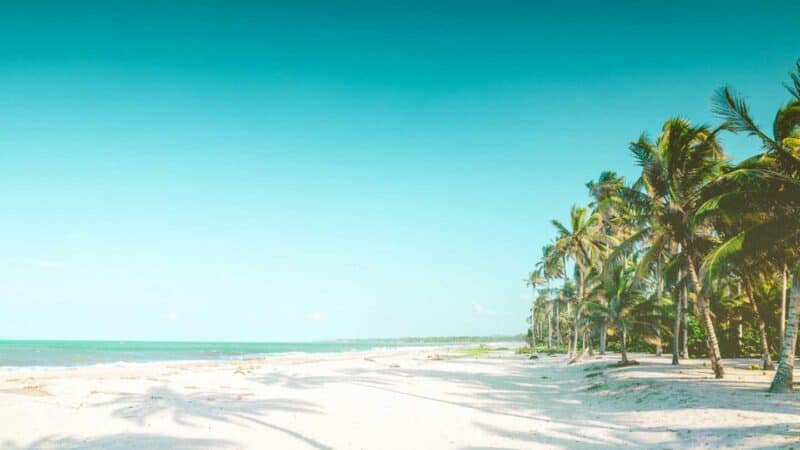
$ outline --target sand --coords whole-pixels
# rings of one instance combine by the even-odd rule
[[[616,354],[567,366],[564,356],[544,356],[532,361],[504,350],[467,358],[443,349],[416,349],[317,356],[301,356],[245,361],[132,364],[38,370],[17,369],[0,372],[0,447],[4,450],[31,449],[528,449],[540,448],[800,448],[800,394],[772,395],[765,393],[772,374],[745,368],[754,361],[728,360],[727,378],[715,381],[701,360],[671,367],[669,357],[634,356],[642,365],[623,368],[608,368]]]

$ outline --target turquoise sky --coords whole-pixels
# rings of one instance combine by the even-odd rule
[[[521,280],[553,233],[548,219],[566,217],[570,204],[586,202],[585,183],[607,168],[635,176],[626,144],[644,130],[656,134],[663,120],[675,114],[710,123],[709,96],[726,82],[750,96],[754,113],[765,125],[786,95],[780,84],[800,54],[800,2],[723,2],[699,6],[692,2],[458,2],[149,2],[22,2],[3,5],[0,26],[0,338],[72,338],[232,340],[302,340],[323,338],[522,333],[529,295]],[[751,142],[726,138],[735,157],[748,153]]]

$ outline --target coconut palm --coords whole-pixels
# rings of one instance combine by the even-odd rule
[[[536,348],[536,323],[535,319],[536,315],[536,303],[537,299],[536,292],[537,286],[541,286],[546,283],[541,270],[537,268],[529,273],[526,282],[527,286],[532,288],[533,294],[531,302],[531,308],[530,312],[531,316],[530,324],[531,342],[531,348]]]
[[[694,219],[700,205],[700,193],[705,185],[721,173],[724,154],[716,139],[719,129],[712,130],[703,125],[694,126],[684,119],[674,118],[666,121],[658,138],[654,143],[644,135],[630,145],[631,151],[642,170],[641,179],[635,184],[642,189],[637,195],[628,195],[633,209],[645,216],[640,219],[640,230],[628,239],[621,249],[629,248],[638,243],[647,242],[648,247],[641,258],[639,271],[640,275],[671,247],[677,248],[681,266],[697,299],[697,304],[707,336],[710,361],[716,377],[721,378],[724,374],[718,342],[713,321],[699,277],[696,262],[702,258],[708,247],[708,238],[710,231],[708,224]]]
[[[760,154],[742,162],[711,185],[708,190],[717,194],[707,201],[703,208],[723,220],[735,217],[739,219],[741,229],[718,246],[705,262],[707,277],[713,277],[725,266],[757,256],[784,262],[778,267],[796,267],[800,245],[800,62],[798,60],[795,73],[791,74],[791,83],[787,86],[792,98],[779,108],[773,120],[771,135],[760,129],[750,115],[746,102],[726,87],[719,90],[714,100],[714,112],[725,120],[730,130],[758,137],[762,146]],[[794,272],[787,314],[787,323],[781,346],[776,373],[770,388],[771,392],[786,392],[792,390],[794,356],[797,333],[800,291],[800,278],[797,267]]]
[[[619,193],[625,188],[624,178],[611,171],[603,171],[596,182],[592,181],[585,184],[592,199],[589,205],[594,213],[599,215],[603,232],[609,236],[614,236],[616,240],[621,240],[626,229],[626,222],[623,216],[627,206]],[[600,354],[605,354],[607,335],[607,326],[603,321],[600,325],[600,337],[599,348]],[[600,302],[605,305],[605,299],[601,297]]]
[[[607,323],[610,329],[619,335],[620,341],[621,358],[620,365],[627,365],[631,363],[628,359],[627,350],[627,344],[629,333],[635,329],[643,334],[656,328],[652,322],[652,309],[635,276],[635,266],[627,261],[612,267],[604,275],[601,282],[592,293],[592,297],[603,297],[608,301],[606,305],[596,302],[587,302],[586,306],[590,313],[591,318]]]
[[[597,259],[598,255],[605,252],[605,247],[608,237],[603,235],[600,226],[600,215],[591,213],[585,208],[573,205],[570,211],[570,228],[566,227],[560,222],[556,220],[551,221],[556,228],[558,233],[554,246],[555,252],[565,258],[571,259],[574,263],[577,281],[576,299],[579,306],[576,307],[575,330],[570,349],[571,354],[577,352],[578,343],[579,323],[584,308],[580,305],[584,298],[586,277],[590,269]]]
[[[572,206],[568,225],[553,221],[558,237],[543,250],[537,269],[548,286],[544,302],[533,307],[548,319],[548,330],[555,323],[557,340],[561,338],[559,324],[567,323],[570,354],[576,353],[582,335],[585,349],[590,349],[595,330],[599,331],[601,352],[605,348],[606,328],[622,336],[627,361],[627,336],[656,332],[656,354],[660,353],[659,334],[667,316],[662,305],[671,303],[673,365],[689,355],[689,312],[699,320],[715,377],[724,377],[720,347],[733,355],[759,348],[763,367],[769,367],[772,350],[779,346],[778,367],[770,389],[774,392],[791,391],[794,359],[800,315],[800,59],[786,86],[792,97],[778,108],[768,132],[756,125],[745,101],[726,86],[716,93],[712,109],[724,122],[715,129],[678,118],[666,120],[656,140],[643,135],[629,147],[642,173],[630,186],[612,171],[601,172],[600,177],[586,184],[590,198],[589,209]],[[729,164],[716,137],[723,132],[743,133],[758,138],[759,147],[752,156],[734,165]],[[565,279],[561,289],[549,290],[549,280],[559,277]],[[753,333],[744,333],[743,324],[751,325]],[[692,341],[693,352],[703,350]],[[565,305],[567,321],[559,312]]]
[[[546,298],[549,303],[553,303],[550,298],[551,291],[550,286],[551,280],[560,276],[563,270],[562,260],[556,252],[553,244],[547,244],[542,249],[540,260],[536,263],[535,270],[539,272],[546,286]],[[556,321],[556,336],[557,344],[561,345],[561,339],[559,323],[559,312],[558,303],[549,305],[551,313],[548,324],[552,324],[553,315]],[[547,348],[552,347],[551,342]]]
[[[547,346],[548,350],[553,348],[553,326],[554,304],[550,298],[550,289],[538,289],[538,295],[535,301],[537,306],[536,310],[539,316],[539,324],[545,323],[547,328],[546,334]],[[541,339],[544,339],[544,333],[543,326],[540,325],[538,328],[540,332]]]

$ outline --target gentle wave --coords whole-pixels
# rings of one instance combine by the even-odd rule
[[[189,361],[234,360],[295,356],[314,354],[318,355],[365,351],[390,351],[394,350],[454,346],[494,342],[508,342],[514,338],[478,338],[376,339],[309,342],[242,343],[228,342],[160,342],[138,341],[0,341],[0,369],[23,367],[36,370],[42,368],[105,365],[167,361]]]

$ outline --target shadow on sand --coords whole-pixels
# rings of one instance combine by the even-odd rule
[[[93,450],[117,450],[134,448],[149,449],[194,450],[224,450],[237,448],[233,442],[213,439],[196,439],[178,438],[164,435],[131,433],[123,433],[88,439],[58,436],[50,436],[34,441],[27,445],[18,445],[11,442],[3,442],[0,446],[0,450],[63,450],[70,449]]]
[[[800,410],[796,397],[767,395],[765,383],[739,381],[732,379],[714,380],[709,369],[697,365],[669,366],[669,362],[654,364],[643,360],[639,366],[615,367],[609,365],[611,360],[585,362],[579,365],[550,364],[542,365],[520,358],[508,358],[498,373],[496,364],[484,364],[479,360],[447,360],[416,368],[383,368],[342,370],[337,375],[323,376],[288,375],[277,373],[252,379],[257,382],[296,389],[323,388],[332,383],[347,383],[394,394],[464,408],[491,415],[510,416],[520,420],[521,428],[529,431],[509,430],[477,420],[474,425],[494,435],[533,447],[552,448],[615,448],[629,446],[636,448],[651,447],[653,438],[658,442],[657,448],[687,447],[697,443],[713,447],[719,445],[753,447],[753,440],[764,434],[781,437],[787,442],[800,442],[799,422],[777,421],[768,425],[745,427],[694,427],[690,430],[655,425],[644,427],[625,420],[625,413],[691,410],[695,408],[707,408],[710,414],[722,410],[741,412],[799,414]],[[415,377],[456,384],[462,388],[422,395],[416,390],[406,388]],[[756,402],[737,401],[743,394],[759,398]],[[482,447],[466,447],[475,450]]]
[[[285,412],[309,414],[319,414],[319,409],[312,403],[294,399],[281,398],[265,399],[253,399],[251,394],[190,393],[182,394],[165,387],[152,387],[143,394],[124,394],[111,401],[95,404],[94,406],[114,406],[113,416],[145,425],[148,420],[157,414],[168,413],[176,423],[185,426],[196,427],[201,420],[232,423],[237,422],[268,428],[280,432],[320,450],[326,450],[332,448],[299,432],[266,421],[263,417],[272,412]],[[141,448],[172,448],[168,446],[145,446]]]

